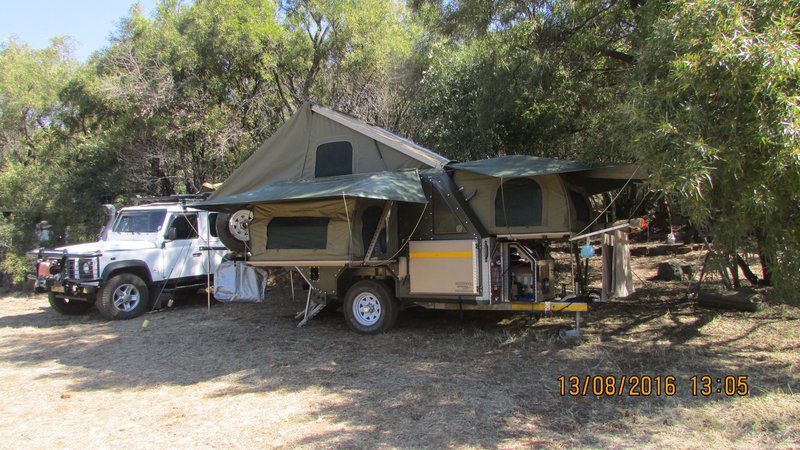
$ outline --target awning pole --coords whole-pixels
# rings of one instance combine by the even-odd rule
[[[377,226],[363,260],[363,264],[366,265],[371,257],[378,240],[380,234],[383,230],[386,224],[386,220],[394,204],[394,201],[387,201],[385,204]]]
[[[293,273],[294,269],[290,269],[289,272],[290,279],[291,297],[294,302],[295,299],[295,292],[293,278]]]

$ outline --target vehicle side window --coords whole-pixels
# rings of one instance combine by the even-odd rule
[[[170,227],[176,229],[176,233],[175,240],[190,239],[198,238],[198,219],[197,214],[179,214],[174,216]]]
[[[322,144],[317,147],[316,152],[315,178],[352,174],[353,168],[353,151],[351,143],[346,141],[339,141]]]
[[[523,179],[514,179],[504,182],[497,190],[495,200],[495,226],[539,226],[542,222],[542,192],[538,183],[534,180],[521,178]]]
[[[218,237],[217,229],[216,228],[216,222],[218,215],[218,213],[209,213],[208,216],[208,225],[211,238],[212,237]]]

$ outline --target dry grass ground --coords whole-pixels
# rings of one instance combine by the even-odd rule
[[[340,315],[325,316],[298,330],[289,316],[300,307],[289,300],[282,288],[272,289],[270,301],[262,304],[213,305],[208,312],[200,300],[130,321],[109,323],[94,313],[80,317],[63,317],[48,308],[44,296],[7,296],[0,299],[0,447],[253,447],[276,446],[331,447],[608,447],[800,447],[800,312],[793,307],[770,306],[756,313],[724,312],[698,308],[682,298],[684,283],[637,281],[637,295],[596,308],[587,318],[582,343],[561,342],[557,331],[571,325],[569,318],[500,321],[498,316],[404,312],[396,330],[381,336],[361,336],[348,331]],[[674,375],[679,379],[674,397],[561,397],[559,375],[627,374]],[[693,374],[748,375],[752,389],[748,398],[692,397],[688,378]],[[635,258],[636,273],[645,280],[654,274],[657,263],[671,257]],[[681,261],[697,264],[701,255],[697,252],[679,257]]]

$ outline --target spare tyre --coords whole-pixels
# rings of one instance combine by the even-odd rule
[[[246,209],[242,209],[230,214],[218,214],[215,225],[218,237],[229,250],[239,253],[245,253],[249,246],[249,224],[253,217],[252,211]]]

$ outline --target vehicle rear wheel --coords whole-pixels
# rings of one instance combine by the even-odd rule
[[[347,292],[344,302],[344,313],[348,326],[355,331],[365,334],[374,334],[386,332],[393,327],[397,319],[400,308],[398,301],[391,290],[386,284],[372,280],[363,280],[353,285]]]
[[[246,209],[242,209],[230,214],[218,214],[216,220],[215,227],[219,238],[226,247],[233,252],[242,253],[246,253],[249,240],[249,225],[253,217],[252,211]]]
[[[147,285],[139,276],[128,273],[123,273],[111,277],[101,289],[98,295],[97,304],[98,309],[103,316],[111,320],[125,320],[134,318],[142,315],[149,304],[149,290]]]
[[[49,304],[54,310],[63,315],[78,315],[84,313],[90,309],[93,305],[90,301],[72,300],[58,296],[54,293],[50,292],[48,295]]]

